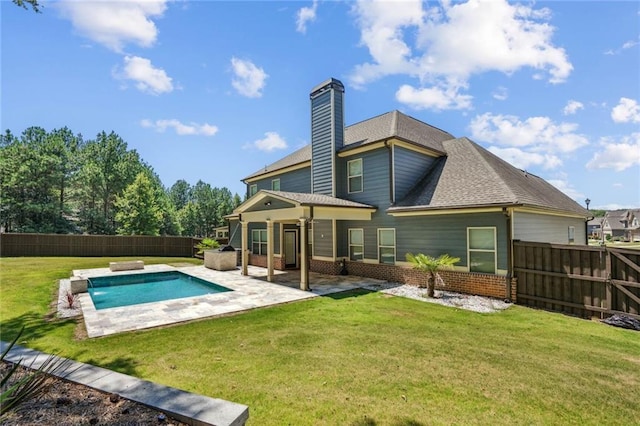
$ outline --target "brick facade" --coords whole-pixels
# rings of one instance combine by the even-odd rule
[[[436,283],[436,289],[445,290],[467,294],[491,297],[502,299],[507,298],[507,277],[489,274],[473,273],[444,270],[439,272],[444,282],[444,286]],[[348,274],[353,275],[413,285],[426,284],[428,274],[408,267],[393,265],[364,263],[346,261]],[[309,271],[331,275],[340,275],[341,265],[339,261],[334,262],[311,259]],[[249,264],[266,268],[266,256],[249,254]],[[274,257],[274,268],[278,270],[284,270],[284,257]],[[515,303],[517,289],[516,278],[511,278],[511,300]]]
[[[257,255],[250,253],[249,256],[249,260],[248,262],[250,265],[267,268],[267,255]],[[274,263],[274,270],[285,270],[284,257],[275,257],[275,255],[273,259]],[[241,259],[240,264],[241,266]]]
[[[445,270],[439,272],[444,282],[444,286],[436,284],[436,289],[503,299],[507,298],[507,278],[503,276],[487,274],[452,271]],[[382,264],[375,264],[347,261],[348,274],[413,285],[426,284],[428,274],[408,267]],[[340,262],[332,262],[313,260],[311,264],[311,271],[336,275],[340,273]],[[511,278],[511,300],[516,301],[516,280]]]

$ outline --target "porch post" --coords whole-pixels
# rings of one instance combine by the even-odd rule
[[[308,248],[307,237],[306,218],[300,218],[300,239],[301,243],[300,252],[301,257],[300,262],[300,289],[304,291],[309,291],[308,274],[309,276],[308,253],[307,255]]]
[[[242,275],[247,276],[248,274],[248,222],[242,220],[241,225],[241,235],[242,239],[241,248]]]
[[[273,242],[274,236],[274,225],[272,220],[267,219],[266,223],[267,227],[267,279],[269,282],[273,282],[274,272],[274,246]]]

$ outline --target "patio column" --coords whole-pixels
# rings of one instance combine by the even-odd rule
[[[242,220],[241,225],[241,237],[242,235],[241,252],[242,275],[248,276],[248,222]]]
[[[274,236],[274,224],[272,220],[268,219],[266,222],[267,228],[267,279],[269,282],[273,282],[274,272],[274,246],[273,242]]]
[[[304,291],[309,291],[309,272],[308,257],[307,228],[306,226],[307,222],[306,218],[300,218],[300,239],[301,243],[300,252],[301,256],[300,263],[300,289]]]

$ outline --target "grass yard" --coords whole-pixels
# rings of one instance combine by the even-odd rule
[[[249,405],[251,425],[395,425],[412,426],[438,424],[640,424],[640,333],[552,313],[515,306],[500,314],[480,314],[377,293],[357,292],[268,308],[232,316],[90,340],[74,340],[75,321],[45,321],[58,279],[68,277],[72,269],[106,266],[112,258],[1,258],[0,263],[0,322],[3,340],[10,340],[24,323],[28,326],[24,345],[179,388]],[[145,258],[145,263],[196,262],[192,259]]]

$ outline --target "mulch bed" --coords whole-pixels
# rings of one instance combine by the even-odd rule
[[[51,377],[46,391],[40,396],[27,400],[14,411],[9,413],[0,420],[0,425],[18,425],[22,426],[39,425],[141,425],[164,425],[187,426],[187,424],[171,418],[160,411],[120,397],[118,395],[101,392],[82,385]],[[10,366],[10,363],[0,363],[0,373],[3,377]],[[17,380],[20,375],[29,373],[27,369],[21,369],[18,375],[14,374],[12,380]]]

